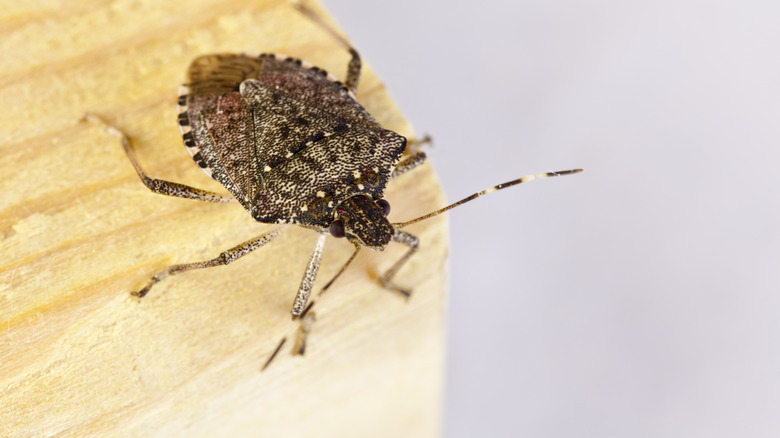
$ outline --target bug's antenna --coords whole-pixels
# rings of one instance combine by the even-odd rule
[[[458,206],[484,195],[535,179],[555,177],[576,174],[582,172],[584,169],[573,169],[553,172],[547,172],[534,175],[530,175],[517,179],[503,183],[497,185],[471,195],[463,199],[443,208],[419,217],[410,221],[393,223],[394,228],[399,229],[414,223],[422,221],[438,215]]]

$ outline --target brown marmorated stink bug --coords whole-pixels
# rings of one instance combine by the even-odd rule
[[[354,259],[363,246],[380,252],[392,241],[407,246],[408,250],[379,280],[384,287],[409,296],[409,291],[393,284],[392,279],[418,248],[418,237],[401,230],[408,225],[430,218],[483,195],[534,179],[576,174],[583,170],[577,169],[531,175],[493,186],[436,211],[406,222],[390,223],[386,218],[391,206],[382,198],[388,181],[422,164],[427,159],[421,150],[402,158],[408,144],[406,138],[381,126],[356,100],[355,95],[361,71],[361,60],[357,51],[309,8],[294,2],[301,12],[324,29],[351,54],[344,83],[323,70],[304,61],[278,54],[219,54],[202,56],[194,60],[188,71],[188,83],[180,88],[178,122],[185,146],[198,166],[227,189],[232,196],[224,195],[149,177],[136,158],[130,138],[93,115],[86,115],[86,120],[103,125],[122,142],[125,151],[141,180],[152,192],[207,202],[239,202],[258,222],[281,224],[277,228],[223,252],[214,259],[170,266],[154,275],[143,288],[133,294],[143,298],[157,282],[169,276],[192,270],[228,264],[263,246],[294,224],[317,231],[320,235],[303,277],[292,307],[292,317],[302,319],[295,351],[302,353],[304,339],[314,317],[304,318],[314,301],[309,299],[321,259],[326,236],[345,237],[356,247],[352,256],[323,288],[323,293]],[[269,361],[282,347],[283,339]]]

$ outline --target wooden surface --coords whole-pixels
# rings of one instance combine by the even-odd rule
[[[77,122],[85,112],[96,113],[135,138],[139,159],[152,176],[225,193],[195,166],[185,150],[176,125],[176,91],[191,60],[204,53],[245,51],[278,52],[303,58],[343,78],[349,57],[336,43],[283,0],[162,2],[146,0],[106,2],[28,2],[3,1],[0,8],[0,100],[3,114],[0,124],[0,249],[0,436],[437,436],[442,402],[447,237],[445,217],[409,226],[421,239],[422,248],[396,280],[415,291],[408,302],[380,288],[371,278],[391,265],[404,251],[395,244],[383,253],[364,252],[320,302],[306,357],[294,357],[286,348],[266,372],[259,372],[263,362],[291,326],[289,309],[317,235],[296,226],[266,247],[229,266],[188,273],[163,281],[142,301],[128,294],[165,265],[206,259],[271,227],[255,223],[239,205],[208,204],[151,194],[140,182],[116,139],[95,126]],[[429,163],[391,183],[387,196],[393,207],[390,220],[408,220],[445,203]],[[411,137],[411,130],[380,81],[366,67],[357,98],[384,126]],[[349,256],[351,245],[329,238],[316,291]]]

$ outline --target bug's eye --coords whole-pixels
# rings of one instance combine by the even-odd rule
[[[342,220],[339,219],[334,221],[330,224],[329,229],[331,235],[337,238],[343,238],[345,235],[345,231],[344,224]]]
[[[384,199],[380,199],[376,201],[376,205],[380,208],[385,216],[389,215],[390,210],[390,206],[389,202]]]

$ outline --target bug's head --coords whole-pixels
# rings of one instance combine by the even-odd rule
[[[358,195],[347,199],[340,204],[336,210],[336,219],[330,224],[329,231],[335,237],[347,237],[351,242],[377,250],[382,251],[393,237],[395,230],[386,217],[390,210],[390,205],[386,200],[382,199],[375,201],[370,197],[363,195]]]

